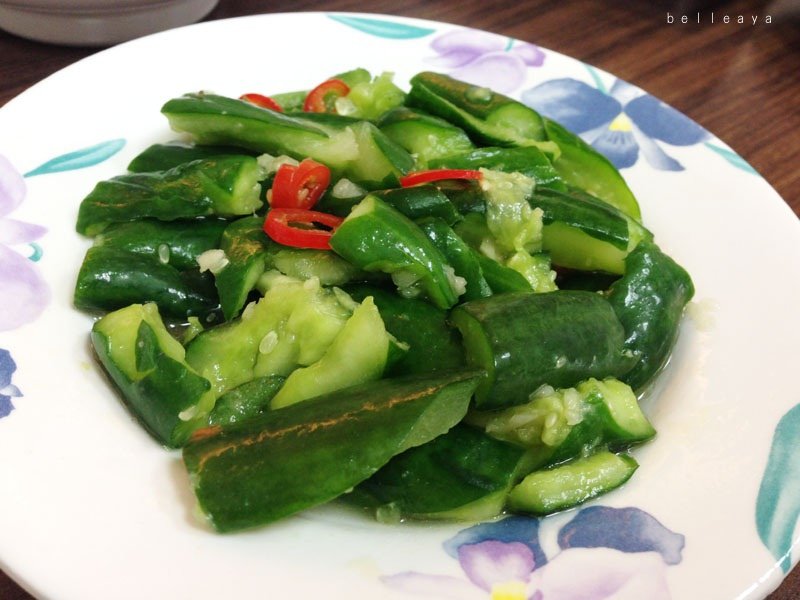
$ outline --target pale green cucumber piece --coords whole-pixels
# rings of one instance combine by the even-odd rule
[[[548,469],[531,473],[509,492],[508,505],[511,511],[544,515],[571,508],[595,497],[608,492],[624,484],[633,474],[638,467],[638,463],[630,456],[623,454],[616,454],[606,451],[601,451],[589,456]]]
[[[299,281],[279,275],[280,281],[271,287],[261,299],[245,308],[240,318],[201,333],[187,346],[186,361],[210,381],[218,396],[256,377],[272,375],[286,376],[297,367],[310,365],[322,357],[351,314],[351,307],[341,304],[335,293],[320,286],[317,280]]]
[[[320,359],[307,367],[299,368],[291,373],[283,386],[271,402],[272,409],[282,408],[298,402],[344,388],[380,378],[386,366],[390,343],[390,337],[386,330],[380,314],[372,298],[368,296],[356,309]]]

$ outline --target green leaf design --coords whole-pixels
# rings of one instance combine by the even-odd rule
[[[333,20],[365,33],[382,38],[393,39],[414,39],[424,37],[435,32],[435,29],[428,28],[410,25],[409,24],[370,18],[347,16],[343,15],[329,14],[328,17]]]
[[[730,150],[712,144],[707,142],[705,146],[721,156],[732,165],[746,172],[756,175],[758,175],[757,171],[738,154]]]
[[[783,416],[776,427],[768,462],[761,483],[756,505],[756,525],[761,540],[776,559],[785,573],[789,572],[791,565],[792,535],[800,515],[800,454],[797,450],[797,441],[800,437],[800,403]]]
[[[46,162],[25,174],[24,177],[29,177],[84,168],[96,165],[106,160],[121,150],[126,143],[125,139],[120,138],[107,141],[58,156]]]
[[[596,88],[604,94],[608,95],[608,90],[602,80],[597,70],[590,65],[584,64],[588,72],[592,78]]]
[[[28,244],[32,250],[32,254],[27,258],[33,262],[38,262],[42,258],[43,254],[43,250],[40,245],[34,242]]]

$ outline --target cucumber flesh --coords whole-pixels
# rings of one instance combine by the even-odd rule
[[[588,457],[580,459],[545,470],[532,473],[510,491],[508,503],[512,511],[544,515],[571,508],[599,495],[604,494],[624,484],[633,475],[639,464],[630,456],[623,454],[615,454],[608,451],[600,451]]]

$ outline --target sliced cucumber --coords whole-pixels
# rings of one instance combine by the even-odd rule
[[[544,515],[567,509],[619,487],[630,478],[638,467],[638,463],[630,456],[623,454],[615,454],[608,451],[600,451],[593,455],[548,469],[532,473],[510,491],[508,502],[509,508],[513,511]]]

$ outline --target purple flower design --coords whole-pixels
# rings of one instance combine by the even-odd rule
[[[16,369],[16,365],[8,351],[4,349],[0,349],[0,418],[8,416],[14,407],[11,401],[11,397],[19,397],[22,395],[18,388],[12,384],[12,375]]]
[[[670,600],[666,574],[668,566],[680,563],[684,537],[667,529],[648,513],[633,507],[619,509],[601,506],[584,508],[558,532],[559,551],[548,559],[539,543],[539,526],[547,521],[524,517],[512,517],[499,521],[477,525],[461,532],[444,544],[445,550],[459,562],[465,578],[409,572],[384,577],[383,581],[392,588],[433,598],[512,600],[615,600],[647,598],[653,600]]]
[[[661,144],[676,146],[690,146],[701,142],[710,137],[707,131],[681,113],[652,96],[617,78],[608,92],[594,71],[590,70],[598,86],[593,87],[579,80],[568,78],[550,80],[523,92],[522,101],[547,117],[559,122],[581,137],[609,159],[618,169],[633,166],[641,153],[651,166],[660,170],[679,171],[684,169],[680,162],[668,155]]]
[[[0,301],[4,309],[0,312],[0,331],[11,330],[30,322],[37,318],[49,301],[49,288],[41,277],[34,263],[11,247],[30,243],[42,236],[47,230],[43,227],[6,217],[24,201],[26,190],[25,181],[6,158],[0,155]]]
[[[544,52],[536,46],[494,34],[468,29],[450,31],[432,40],[431,46],[438,56],[430,60],[437,68],[448,70],[450,75],[457,79],[477,85],[489,87],[499,92],[508,93],[524,84],[527,67],[541,67],[545,58]]]

